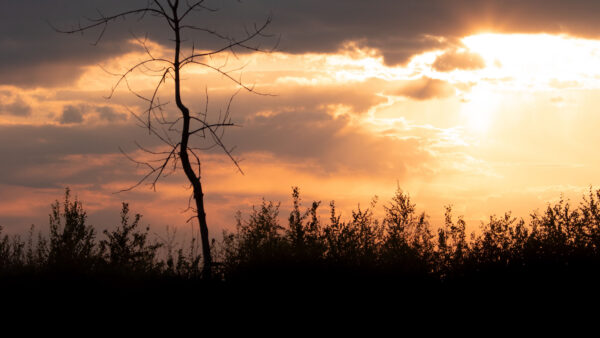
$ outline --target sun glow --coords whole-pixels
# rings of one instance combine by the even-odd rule
[[[462,116],[465,120],[466,127],[471,131],[482,133],[487,131],[491,126],[498,104],[499,99],[490,86],[482,86],[484,85],[475,87],[467,97],[464,104],[462,106],[461,112]]]
[[[511,114],[510,110],[505,112],[517,96],[528,102],[533,100],[534,95],[544,95],[560,98],[571,95],[572,91],[596,89],[600,88],[600,50],[600,41],[574,38],[566,35],[526,34],[499,34],[486,33],[466,37],[462,40],[464,44],[464,50],[479,55],[485,62],[485,68],[469,70],[456,70],[448,72],[437,72],[434,76],[456,84],[469,84],[458,90],[462,102],[460,110],[461,120],[465,129],[476,135],[482,135],[494,128],[499,114]]]
[[[463,42],[469,50],[482,56],[486,62],[486,68],[479,73],[487,78],[501,79],[513,87],[515,86],[542,89],[585,86],[599,86],[596,77],[600,73],[597,66],[600,62],[600,41],[579,39],[563,35],[531,34],[480,34],[464,38]]]

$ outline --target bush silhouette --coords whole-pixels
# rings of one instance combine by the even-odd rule
[[[52,210],[49,219],[50,229],[48,245],[47,262],[48,267],[60,270],[66,269],[80,271],[94,268],[98,263],[98,249],[95,241],[96,233],[94,228],[90,225],[86,225],[87,215],[82,206],[82,203],[76,199],[71,202],[70,190],[68,187],[65,191],[65,196],[62,207],[57,200],[52,206]]]
[[[436,230],[424,212],[418,212],[409,195],[398,188],[390,201],[383,205],[383,219],[375,218],[376,198],[368,208],[357,207],[346,219],[342,219],[333,200],[329,205],[329,217],[324,221],[319,217],[321,202],[315,201],[303,208],[299,188],[292,188],[292,209],[284,226],[280,214],[280,204],[265,200],[245,218],[238,212],[236,229],[232,232],[225,232],[221,241],[213,241],[213,252],[218,253],[214,271],[219,283],[226,285],[251,285],[299,293],[321,287],[338,290],[345,288],[376,290],[384,286],[396,290],[420,290],[538,290],[542,286],[556,290],[589,288],[599,281],[600,254],[600,191],[590,191],[576,208],[564,199],[547,206],[543,212],[533,212],[529,221],[518,219],[508,212],[501,216],[492,215],[475,233],[467,234],[465,220],[454,217],[451,206],[446,207],[444,222]],[[43,235],[32,226],[26,238],[4,235],[0,226],[0,283],[25,286],[35,280],[64,280],[74,276],[85,276],[86,283],[69,285],[103,285],[107,282],[114,287],[137,290],[155,286],[175,285],[182,290],[188,290],[186,285],[202,280],[202,258],[193,237],[188,248],[174,246],[171,240],[160,242],[151,239],[149,227],[141,227],[141,215],[130,216],[129,204],[123,202],[120,225],[99,234],[87,222],[87,215],[81,202],[66,188],[63,203],[57,201],[51,205],[48,238]],[[166,247],[167,255],[159,254]]]
[[[157,250],[163,245],[160,243],[149,243],[148,235],[150,228],[147,226],[143,232],[138,229],[141,218],[141,214],[136,214],[133,221],[130,223],[129,206],[127,203],[123,203],[121,214],[121,225],[116,227],[113,231],[104,230],[104,234],[107,238],[100,242],[100,254],[111,269],[123,272],[140,273],[149,273],[154,271],[158,268],[156,256],[157,256]]]
[[[384,231],[381,249],[382,263],[390,269],[396,269],[403,273],[414,273],[425,274],[430,272],[434,267],[434,245],[432,241],[433,237],[427,217],[425,213],[417,214],[415,210],[416,205],[411,203],[410,196],[406,194],[398,187],[388,206],[384,206],[385,214],[383,221],[383,225]]]

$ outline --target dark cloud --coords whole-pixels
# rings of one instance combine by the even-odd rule
[[[65,106],[61,115],[58,120],[59,123],[64,124],[75,124],[83,122],[83,117],[84,115],[83,110],[81,107],[77,107],[70,105],[66,105],[68,106]]]
[[[127,24],[120,22],[113,23],[115,31],[108,29],[105,38],[99,46],[91,46],[99,31],[83,36],[62,34],[55,31],[51,25],[61,28],[75,27],[81,17],[97,15],[96,8],[103,8],[109,10],[113,8],[117,10],[129,7],[117,1],[107,0],[74,1],[70,0],[23,0],[4,3],[0,16],[0,72],[0,84],[16,85],[22,87],[56,86],[69,84],[80,77],[84,66],[97,63],[107,58],[132,50],[133,46],[126,41],[132,38]]]
[[[455,92],[454,88],[447,82],[442,80],[423,77],[422,78],[408,82],[398,90],[395,94],[401,96],[405,96],[417,100],[426,100],[436,98],[444,98],[453,95]]]
[[[6,104],[0,104],[0,115],[5,114],[14,116],[25,117],[31,115],[31,106],[21,99],[23,98],[17,95],[13,102]]]
[[[593,38],[600,36],[600,28],[597,24],[597,15],[600,11],[600,2],[593,0],[529,0],[455,0],[408,1],[386,0],[367,1],[359,0],[307,0],[303,1],[279,0],[261,0],[241,2],[231,0],[207,1],[207,5],[221,10],[214,12],[200,12],[189,18],[205,26],[235,38],[243,37],[247,28],[264,21],[269,13],[273,13],[273,22],[268,31],[280,36],[279,50],[292,53],[317,52],[335,52],[350,42],[379,50],[386,63],[392,65],[404,63],[413,55],[428,50],[457,46],[460,37],[482,30],[512,33],[560,33]],[[109,0],[22,0],[6,2],[0,15],[0,74],[0,84],[11,84],[25,87],[63,85],[77,79],[85,65],[95,64],[110,57],[132,50],[135,46],[126,42],[134,36],[143,36],[147,31],[149,38],[167,45],[171,44],[164,22],[148,15],[141,23],[135,17],[110,23],[99,45],[91,46],[101,32],[101,27],[84,35],[66,35],[55,32],[47,22],[61,28],[77,27],[81,18],[97,16],[97,8],[106,15],[146,5],[146,0],[127,1]],[[197,47],[215,48],[223,43],[197,31],[186,31],[184,38]],[[278,39],[267,38],[257,41],[262,46],[272,46]]]
[[[437,57],[432,66],[436,70],[442,72],[447,72],[455,70],[473,70],[480,69],[485,67],[485,62],[482,57],[478,54],[467,51],[463,51],[451,50]]]
[[[63,126],[49,125],[34,126],[26,125],[5,125],[0,127],[0,152],[5,160],[0,168],[0,184],[9,184],[36,187],[56,187],[63,183],[85,183],[108,182],[112,179],[126,177],[135,178],[135,167],[118,153],[120,147],[127,151],[135,150],[134,142],[136,140],[149,147],[157,146],[157,141],[147,136],[147,132],[134,125],[97,125],[93,126],[79,125],[67,125]],[[119,164],[109,163],[104,166],[93,166],[84,170],[74,170],[97,158],[115,153],[122,160]]]
[[[21,60],[14,62],[10,62],[4,65],[0,64],[0,70],[3,75],[0,79],[0,84],[4,84],[17,86],[25,88],[38,87],[51,87],[69,84],[78,79],[83,71],[83,65],[87,64],[87,60],[84,59],[80,60],[74,60],[72,64],[66,63],[59,61],[50,62],[34,60],[29,64]]]
[[[97,113],[98,111],[99,117],[100,119],[108,122],[112,122],[123,121],[127,119],[127,115],[120,113],[116,112],[112,107],[108,106],[101,106],[96,108]]]
[[[104,126],[67,126],[45,125],[38,126],[28,125],[1,125],[0,130],[0,153],[7,155],[7,162],[17,160],[17,156],[25,157],[33,159],[45,157],[57,157],[76,154],[106,154],[118,152],[118,147],[130,145],[136,137],[144,138],[144,130],[133,125],[129,126],[110,125]]]
[[[586,37],[600,37],[600,28],[597,24],[597,14],[600,10],[600,2],[592,0],[563,1],[559,0],[455,0],[406,1],[388,0],[365,1],[359,0],[333,0],[329,1],[307,0],[300,2],[292,1],[266,0],[245,4],[249,9],[259,3],[263,8],[273,8],[275,18],[272,30],[283,35],[280,46],[283,51],[302,53],[306,51],[334,52],[347,41],[359,41],[365,46],[378,49],[387,63],[392,65],[407,62],[412,55],[435,48],[456,46],[458,38],[480,31],[493,31],[511,33],[562,33]]]

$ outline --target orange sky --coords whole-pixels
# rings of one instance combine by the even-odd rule
[[[337,201],[343,217],[359,204],[366,207],[376,194],[379,213],[398,185],[410,194],[419,209],[428,213],[434,225],[439,224],[445,205],[453,204],[456,215],[463,215],[472,230],[492,214],[501,214],[508,210],[521,217],[563,196],[576,201],[592,186],[597,187],[600,162],[593,153],[599,140],[600,43],[594,30],[578,25],[572,14],[541,13],[525,25],[518,18],[522,10],[515,5],[514,17],[495,16],[495,1],[488,1],[491,14],[476,21],[474,13],[452,9],[452,18],[469,16],[468,25],[448,20],[448,37],[433,19],[429,27],[407,21],[397,28],[402,39],[384,43],[393,30],[383,35],[363,30],[364,36],[337,36],[333,29],[323,29],[319,39],[336,38],[335,48],[315,40],[313,47],[288,21],[271,29],[281,29],[282,41],[297,41],[293,49],[285,46],[272,53],[246,53],[216,56],[210,62],[235,70],[230,74],[271,97],[242,92],[232,102],[232,119],[242,127],[229,129],[223,138],[241,161],[243,176],[220,151],[205,152],[202,164],[209,223],[213,236],[233,227],[235,210],[247,212],[264,198],[283,202],[281,215],[285,218],[292,186],[299,186],[305,205],[314,199],[323,201],[323,213],[330,200]],[[68,63],[59,59],[30,60],[31,81],[9,79],[0,83],[0,148],[4,161],[0,173],[0,222],[10,233],[24,232],[31,223],[45,227],[51,201],[61,198],[66,185],[82,199],[92,222],[102,228],[116,224],[121,201],[126,201],[154,227],[174,226],[189,231],[187,205],[190,192],[181,173],[161,180],[154,192],[146,186],[118,194],[114,193],[130,186],[145,173],[119,153],[119,146],[136,156],[134,141],[154,150],[160,145],[137,126],[129,111],[140,111],[144,105],[122,85],[110,100],[104,99],[117,80],[105,71],[118,73],[146,57],[134,38],[105,36],[103,42],[109,45],[94,57],[84,55],[94,37],[60,36],[55,42],[71,44],[82,50],[80,58]],[[194,111],[204,110],[206,88],[212,115],[218,112],[237,89],[236,84],[206,68],[196,67],[185,72],[183,99]],[[142,94],[150,93],[158,80],[143,73],[133,73],[128,84]],[[149,36],[147,45],[154,55],[172,55],[168,44]],[[160,97],[172,101],[172,82],[168,82]],[[289,20],[285,5],[279,4],[280,17]],[[167,114],[177,113],[173,106],[167,106]],[[8,34],[0,43],[9,46]],[[390,4],[381,0],[382,11]],[[12,57],[18,68],[16,51]],[[340,18],[339,26],[349,25]],[[443,4],[438,10],[449,12]],[[52,48],[37,42],[40,48]]]

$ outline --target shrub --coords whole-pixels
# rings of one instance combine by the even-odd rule
[[[103,232],[107,239],[100,241],[100,251],[109,266],[113,269],[138,273],[146,273],[154,271],[158,268],[156,259],[157,251],[163,244],[158,243],[150,243],[148,236],[150,228],[146,227],[142,232],[139,228],[139,223],[141,219],[141,215],[137,213],[134,217],[133,222],[130,222],[129,211],[129,205],[123,202],[121,214],[121,225],[111,231],[105,230]]]

